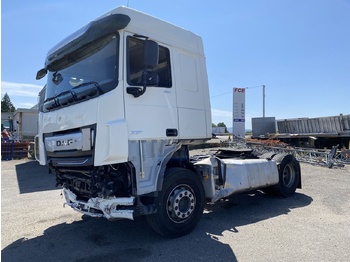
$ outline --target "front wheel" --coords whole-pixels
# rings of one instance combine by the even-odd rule
[[[188,234],[196,227],[203,213],[205,202],[205,193],[201,182],[194,172],[181,168],[171,168],[167,170],[166,169],[162,192],[160,192],[156,202],[157,212],[151,215],[147,216],[147,220],[150,226],[158,233],[166,237],[175,238]]]

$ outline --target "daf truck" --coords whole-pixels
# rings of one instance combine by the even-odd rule
[[[195,228],[203,214],[206,202],[217,202],[234,194],[262,188],[266,191],[272,191],[286,197],[292,195],[301,184],[299,162],[291,155],[267,155],[258,158],[250,149],[222,149],[213,155],[191,158],[188,147],[211,140],[211,110],[206,65],[202,40],[198,35],[159,19],[126,7],[118,7],[96,19],[60,42],[48,52],[44,68],[37,72],[37,80],[47,76],[45,96],[40,104],[39,121],[39,133],[36,137],[36,159],[43,165],[47,165],[56,177],[56,186],[62,187],[66,205],[83,214],[93,217],[103,217],[109,219],[132,219],[145,215],[149,224],[158,233],[167,237],[179,237],[189,233]]]

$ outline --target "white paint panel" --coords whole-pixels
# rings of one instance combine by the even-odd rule
[[[97,166],[116,163],[126,162],[128,157],[128,147],[127,128],[127,124],[125,120],[117,120],[106,123],[105,125],[99,126],[98,130],[99,134],[98,139],[98,144],[96,141],[95,160],[94,165]]]
[[[201,109],[205,109],[205,104],[204,93],[207,86],[203,86],[200,72],[198,63],[199,57],[192,56],[179,53],[178,58],[178,64],[175,65],[176,77],[176,87],[177,101],[178,107],[182,108]]]
[[[127,106],[126,112],[127,116],[128,126],[128,136],[130,140],[151,139],[155,140],[167,138],[166,133],[166,129],[178,129],[177,117],[177,113],[176,108],[166,107],[154,105],[155,106],[137,105],[134,104],[133,106]]]
[[[179,137],[183,138],[184,139],[189,138],[193,139],[198,138],[202,138],[207,136],[206,113],[205,111],[201,110],[189,109],[179,108],[178,112],[179,114]]]
[[[94,114],[98,114],[96,133],[95,156],[94,165],[99,166],[108,164],[124,162],[127,161],[128,152],[127,123],[124,118],[123,89],[121,84],[117,88],[99,97],[99,102]]]
[[[40,132],[45,133],[73,129],[78,127],[82,127],[90,125],[95,124],[97,120],[97,108],[99,98],[95,98],[81,103],[57,110],[43,114],[42,115],[42,123]]]
[[[181,81],[181,88],[188,91],[197,92],[198,90],[197,70],[196,66],[196,62],[193,58],[183,55],[179,55],[180,61]]]

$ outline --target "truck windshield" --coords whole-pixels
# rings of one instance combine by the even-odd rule
[[[46,87],[45,100],[40,109],[45,112],[78,103],[93,98],[110,91],[116,87],[118,82],[118,64],[119,42],[119,34],[113,34],[95,41],[82,47],[74,52],[65,56],[61,60],[56,63],[54,70],[49,70],[47,77],[47,83]]]

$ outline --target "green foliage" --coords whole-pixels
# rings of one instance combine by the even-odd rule
[[[225,133],[229,133],[228,132],[227,128],[224,122],[220,122],[215,126],[220,127],[225,127]]]
[[[16,109],[12,103],[10,99],[10,98],[6,92],[5,94],[1,101],[1,112],[14,112]]]

